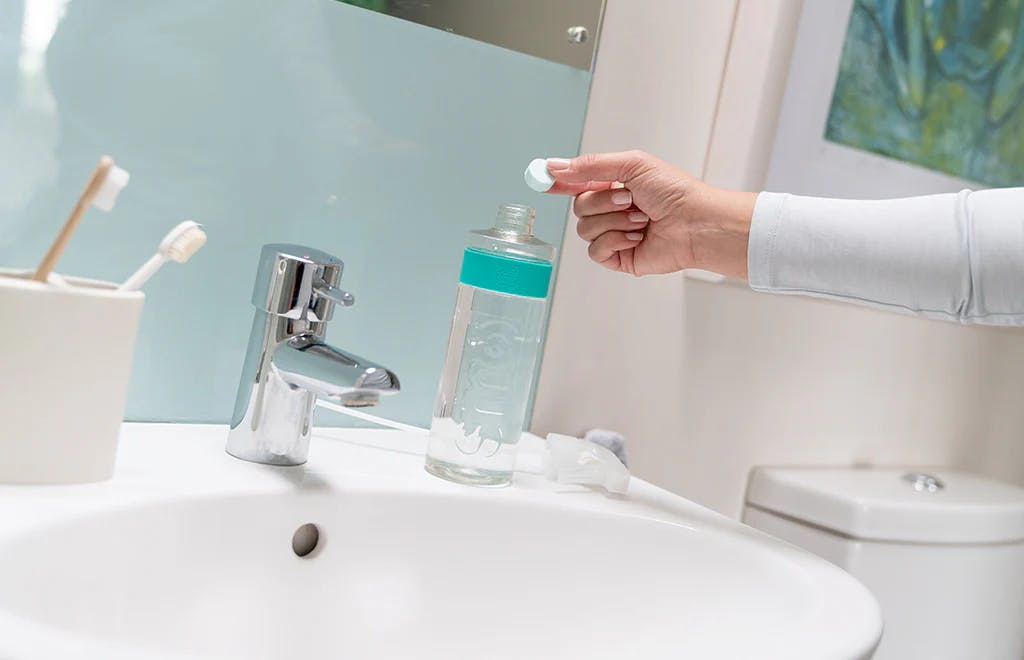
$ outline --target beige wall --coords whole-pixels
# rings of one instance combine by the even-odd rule
[[[625,433],[634,473],[729,515],[739,515],[748,470],[756,464],[890,464],[957,465],[1024,485],[1024,334],[1016,330],[971,328],[904,317],[822,301],[755,294],[740,283],[711,284],[673,276],[637,280],[613,274],[587,262],[581,240],[566,240],[535,411],[534,431],[578,432],[600,425]],[[724,186],[757,190],[763,183],[800,5],[799,0],[742,0],[738,3],[610,0],[584,136],[583,151],[638,147],[652,151]]]
[[[575,220],[570,218],[558,274],[544,359],[535,402],[533,430],[577,433],[597,425],[627,432],[639,474],[647,476],[663,445],[679,445],[682,441],[682,401],[685,376],[683,279],[680,275],[633,279],[603,269],[587,261],[585,244],[574,233]],[[709,143],[733,15],[734,3],[697,0],[608,0],[581,150],[598,151],[644,148],[694,171],[701,171]]]

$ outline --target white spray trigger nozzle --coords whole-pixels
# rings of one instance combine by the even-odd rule
[[[557,483],[601,486],[610,493],[623,494],[627,492],[631,474],[614,453],[607,448],[590,441],[566,435],[552,433],[547,435],[546,476]]]

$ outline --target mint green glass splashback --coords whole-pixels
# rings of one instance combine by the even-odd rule
[[[327,338],[348,350],[386,364],[400,375],[404,392],[381,405],[380,413],[409,422],[427,425],[441,365],[466,231],[489,225],[499,202],[527,203],[537,208],[537,234],[559,245],[567,201],[530,192],[522,182],[523,167],[535,156],[576,152],[590,79],[586,72],[328,0],[185,0],[167,3],[124,0],[5,0],[0,15],[0,266],[31,267],[44,252],[100,154],[109,152],[133,177],[111,213],[90,210],[57,271],[120,281],[149,256],[170,226],[189,218],[205,223],[210,241],[186,266],[170,263],[149,283],[128,405],[128,419],[221,422],[229,419],[253,312],[249,302],[259,248],[266,242],[304,242],[344,259],[343,287],[355,293],[356,306],[337,311]],[[1,319],[30,327],[47,319]]]

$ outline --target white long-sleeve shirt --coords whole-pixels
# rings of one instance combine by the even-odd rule
[[[1024,187],[888,200],[866,201],[816,198],[765,192],[759,195],[753,216],[748,252],[748,273],[751,287],[757,291],[825,297],[933,318],[999,325],[1024,325]]]

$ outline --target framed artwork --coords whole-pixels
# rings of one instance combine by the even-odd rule
[[[805,3],[772,154],[768,189],[842,197],[891,197],[972,188],[1024,185],[1024,0],[817,0]]]

